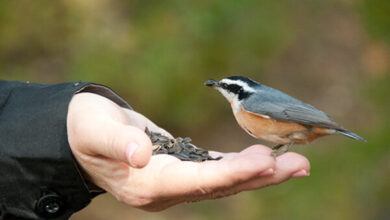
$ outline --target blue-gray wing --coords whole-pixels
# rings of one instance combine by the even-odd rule
[[[266,115],[270,117],[281,121],[294,122],[306,125],[319,126],[329,128],[340,129],[341,127],[331,119],[328,115],[312,106],[308,104],[302,102],[286,94],[274,89],[267,87],[264,89],[265,85],[261,91],[248,97],[248,98],[243,104],[244,109],[250,112],[258,114]]]

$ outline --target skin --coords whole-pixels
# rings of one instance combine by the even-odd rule
[[[274,159],[270,155],[271,149],[262,145],[253,145],[238,153],[231,153],[211,152],[212,156],[224,156],[220,161],[208,161],[200,163],[192,162],[184,162],[174,157],[166,155],[157,155],[152,157],[152,145],[150,140],[144,132],[146,126],[152,131],[171,135],[156,125],[144,116],[134,111],[122,108],[108,99],[92,93],[80,93],[73,97],[69,106],[67,122],[68,139],[72,151],[87,180],[110,193],[120,201],[137,208],[150,211],[160,211],[179,203],[219,198],[235,194],[243,191],[260,189],[267,186],[279,184],[291,178],[307,177],[311,166],[306,158],[296,153],[286,153]]]

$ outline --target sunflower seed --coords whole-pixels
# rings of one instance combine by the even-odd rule
[[[154,147],[153,155],[162,154],[166,154],[174,156],[183,161],[193,161],[200,162],[208,160],[218,160],[223,157],[214,158],[210,156],[208,151],[201,148],[199,148],[189,142],[193,141],[188,137],[183,138],[179,137],[175,139],[173,139],[156,132],[152,132],[146,127],[145,132],[150,138]]]

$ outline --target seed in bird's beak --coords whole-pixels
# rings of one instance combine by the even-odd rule
[[[207,80],[204,84],[204,85],[211,87],[218,87],[219,85],[219,81],[212,79]]]

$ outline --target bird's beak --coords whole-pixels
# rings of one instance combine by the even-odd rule
[[[211,79],[207,80],[204,84],[205,85],[209,87],[215,88],[213,87],[219,87],[219,81]]]

